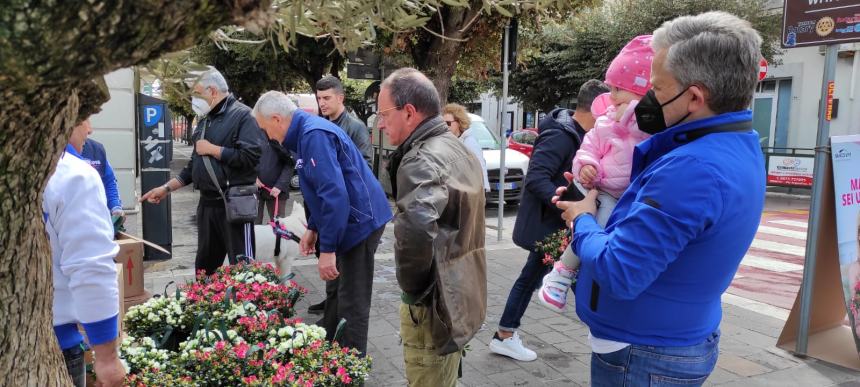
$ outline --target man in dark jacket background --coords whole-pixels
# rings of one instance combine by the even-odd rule
[[[200,199],[197,210],[198,237],[195,270],[203,270],[210,274],[223,264],[224,256],[228,255],[231,265],[237,262],[237,255],[254,256],[254,231],[252,223],[232,224],[227,222],[225,205],[218,191],[218,185],[226,193],[229,187],[241,185],[254,185],[257,175],[256,167],[260,158],[262,134],[248,107],[240,102],[230,93],[225,77],[213,67],[201,75],[193,88],[192,107],[201,118],[193,134],[194,146],[191,159],[181,173],[164,184],[147,192],[140,200],[157,203],[171,192],[190,184],[200,191]],[[213,182],[204,165],[203,157],[209,157],[218,182]],[[205,128],[205,138],[201,138],[201,132]]]
[[[322,78],[316,83],[316,94],[321,113],[325,117],[334,123],[346,133],[356,146],[370,167],[372,164],[372,147],[370,142],[369,133],[367,126],[359,120],[347,112],[344,104],[345,94],[341,80],[329,75]]]
[[[530,252],[520,275],[511,289],[498,329],[489,345],[492,352],[522,361],[534,361],[538,354],[524,346],[517,332],[522,318],[535,290],[540,286],[541,280],[551,267],[542,262],[543,255],[535,251],[534,244],[565,227],[560,211],[551,201],[558,186],[567,184],[563,174],[571,170],[573,158],[586,132],[594,126],[595,119],[590,110],[593,100],[599,95],[609,91],[608,87],[599,80],[589,80],[581,86],[577,99],[577,109],[572,112],[567,109],[554,109],[539,124],[539,135],[535,143],[527,172],[519,208],[513,232],[514,243]]]
[[[332,340],[339,322],[342,318],[347,320],[345,331],[339,341],[341,345],[356,348],[362,355],[366,353],[374,266],[374,256],[386,223],[393,218],[386,196],[356,147],[343,131],[331,122],[300,110],[284,93],[270,90],[259,98],[254,109],[254,116],[269,138],[278,142],[287,150],[296,154],[296,171],[300,180],[300,188],[310,215],[307,220],[308,231],[301,237],[300,248],[303,254],[313,253],[318,239],[320,252],[318,267],[320,278],[326,281],[326,292],[335,296],[327,299],[323,325],[327,332],[327,339]]]

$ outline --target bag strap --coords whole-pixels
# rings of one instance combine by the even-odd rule
[[[214,172],[214,170],[211,164],[210,157],[209,155],[203,156],[198,154],[198,156],[202,157],[205,168],[207,171],[210,178],[213,182],[226,206],[227,201],[226,197]],[[205,139],[206,130],[211,122],[207,119],[205,124],[202,129],[201,134],[201,139]]]

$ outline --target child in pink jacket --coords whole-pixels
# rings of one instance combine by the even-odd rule
[[[629,185],[634,147],[650,136],[638,129],[634,112],[635,106],[650,88],[650,72],[653,53],[650,34],[633,38],[614,59],[607,70],[605,83],[610,86],[609,100],[611,104],[605,109],[597,107],[606,98],[598,98],[592,106],[592,114],[598,117],[593,128],[586,135],[573,160],[573,173],[582,192],[595,188],[600,191],[598,198],[599,204],[596,218],[599,224],[605,225],[620,196]],[[544,277],[539,298],[544,305],[556,311],[562,311],[566,304],[566,295],[571,285],[575,270],[580,263],[569,245],[552,270]]]

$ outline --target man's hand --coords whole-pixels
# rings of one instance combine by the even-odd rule
[[[595,167],[591,165],[587,165],[580,168],[579,181],[584,187],[589,189],[593,188],[593,181],[597,176],[597,171]]]
[[[317,232],[307,229],[301,239],[299,245],[300,250],[301,254],[306,256],[315,253],[315,245],[317,238]]]
[[[557,196],[553,198],[556,203],[556,206],[563,211],[562,217],[568,227],[572,227],[572,221],[581,214],[586,213],[595,215],[597,211],[597,202],[598,190],[590,190],[583,200],[575,202],[558,201]],[[565,187],[559,187],[556,194],[560,195],[565,189]]]
[[[116,345],[116,340],[107,343],[93,346],[95,354],[94,371],[96,375],[96,381],[95,385],[101,387],[117,387],[122,385],[126,374],[126,371],[121,362],[118,356]]]
[[[336,254],[332,252],[330,253],[321,253],[318,264],[318,269],[320,274],[320,278],[326,281],[330,281],[336,279],[339,275],[336,266]]]
[[[258,179],[260,178],[257,178],[255,183],[258,188],[261,188],[265,185]]]
[[[275,198],[277,198],[281,192],[281,190],[275,187],[273,187],[270,192],[270,195]]]
[[[215,145],[204,139],[205,140],[198,140],[195,144],[195,149],[198,155],[205,156],[211,156],[220,159],[220,156],[222,147]]]
[[[157,204],[169,194],[168,190],[163,186],[158,187],[154,188],[142,196],[139,201],[142,202],[147,201],[153,204]]]

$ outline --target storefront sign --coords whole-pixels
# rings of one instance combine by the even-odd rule
[[[796,156],[768,155],[767,185],[773,185],[803,187],[811,187],[813,178],[814,157],[810,156]]]
[[[784,0],[782,43],[783,48],[855,42],[860,40],[860,0]]]

